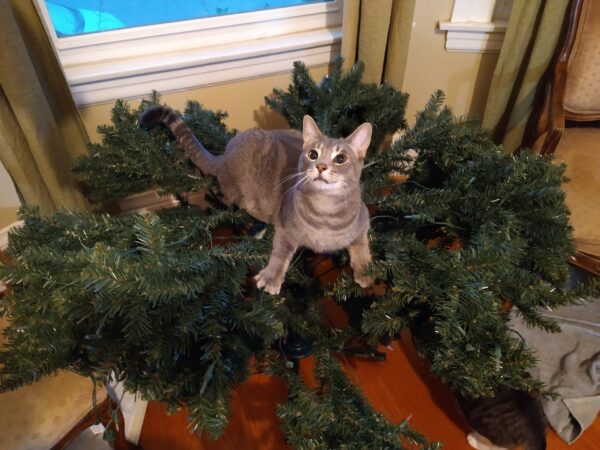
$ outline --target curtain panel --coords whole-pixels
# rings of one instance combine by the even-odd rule
[[[47,35],[40,17],[32,0],[0,0],[0,93],[0,159],[12,178],[25,204],[38,205],[43,214],[50,214],[58,208],[83,209],[89,206],[72,175],[71,166],[73,158],[84,151],[89,140],[50,40]]]

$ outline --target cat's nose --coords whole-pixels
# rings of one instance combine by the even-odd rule
[[[316,163],[316,167],[319,173],[321,173],[326,170],[327,170],[327,165],[322,163],[318,163],[317,165]]]

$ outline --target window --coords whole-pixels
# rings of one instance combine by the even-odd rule
[[[328,64],[339,52],[342,19],[341,0],[43,0],[35,0],[64,69],[76,102],[80,105],[111,101],[115,99],[148,95],[153,88],[165,92],[290,71],[293,60],[301,59],[310,65]]]
[[[44,0],[57,37],[62,37],[131,27],[135,27],[230,14],[235,14],[268,9],[329,1],[325,0],[208,0],[201,1],[195,0],[86,0]]]

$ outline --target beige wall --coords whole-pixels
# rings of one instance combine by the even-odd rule
[[[409,42],[407,67],[402,90],[410,94],[406,117],[409,122],[413,122],[415,113],[424,106],[433,91],[439,88],[445,91],[448,104],[458,116],[467,114],[478,117],[482,115],[491,78],[498,54],[447,52],[444,47],[446,34],[437,30],[437,20],[448,20],[451,15],[453,0],[417,0],[415,6],[413,27]],[[161,100],[177,109],[182,109],[188,99],[197,100],[208,108],[221,109],[229,112],[228,125],[242,130],[253,127],[274,128],[285,127],[286,123],[282,118],[265,107],[263,97],[270,94],[274,87],[286,88],[290,80],[290,73],[285,73],[259,78],[165,94]],[[0,166],[0,224],[13,218],[19,203],[11,180]],[[92,140],[98,140],[96,126],[110,122],[111,103],[81,107],[80,111]],[[313,76],[320,80],[327,71],[327,66],[312,69]],[[132,105],[136,105],[137,101],[131,101]]]
[[[435,89],[442,89],[447,97],[447,103],[457,115],[470,115],[481,118],[484,109],[488,91],[498,54],[490,54],[455,52],[445,51],[445,32],[437,31],[437,21],[450,19],[454,0],[416,0],[414,18],[408,53],[407,67],[402,90],[410,94],[406,117],[410,124],[414,121],[414,114],[423,107]]]
[[[10,177],[1,163],[0,164],[0,230],[16,220],[16,213],[20,205],[20,202],[13,183]]]
[[[454,0],[417,0],[415,6],[413,26],[409,44],[407,66],[402,89],[410,94],[406,117],[409,122],[413,122],[415,113],[423,107],[435,89],[441,89],[446,93],[447,103],[457,115],[470,115],[480,118],[483,113],[488,91],[498,54],[451,52],[445,50],[445,33],[437,29],[437,21],[450,19]],[[289,72],[254,79],[164,94],[161,101],[181,110],[188,99],[197,100],[208,108],[226,110],[229,114],[227,125],[241,130],[253,127],[274,128],[285,127],[286,123],[282,118],[265,107],[263,97],[271,93],[273,87],[286,88],[290,81]],[[80,109],[85,124],[92,139],[97,141],[96,126],[109,122],[111,103],[85,106]],[[327,66],[312,68],[312,75],[319,80],[326,74]],[[133,99],[131,105],[138,105]]]
[[[479,118],[483,113],[488,91],[498,54],[482,53],[451,52],[445,51],[445,33],[437,30],[438,20],[448,20],[451,16],[454,0],[416,0],[415,5],[413,27],[410,37],[406,70],[402,90],[410,94],[406,117],[411,123],[417,110],[422,109],[434,90],[441,89],[446,93],[447,103],[458,116],[468,114]],[[252,127],[276,128],[284,126],[286,121],[265,109],[263,97],[271,92],[274,87],[286,88],[290,78],[289,73],[166,94],[162,96],[162,101],[178,109],[183,108],[186,100],[191,99],[198,100],[207,107],[229,111],[228,125],[242,130]],[[110,104],[81,107],[81,113],[91,137],[97,139],[95,130],[98,125],[109,122]],[[326,72],[327,66],[312,69],[313,76],[320,80]]]
[[[197,100],[205,106],[212,109],[220,109],[229,112],[227,122],[228,126],[242,130],[254,127],[269,128],[282,128],[287,127],[286,121],[278,114],[271,111],[265,106],[264,97],[270,94],[275,87],[286,89],[290,82],[290,72],[219,85],[163,94],[162,101],[177,109],[183,109],[187,100]],[[13,184],[4,168],[0,163],[0,228],[14,222],[20,203]],[[96,142],[100,139],[95,129],[100,125],[110,123],[110,113],[114,102],[81,107],[80,112],[91,139]],[[311,68],[311,73],[315,79],[319,80],[329,71],[327,66]],[[132,106],[137,106],[139,100],[130,100]]]
[[[227,121],[228,126],[242,130],[254,127],[269,128],[280,128],[287,127],[285,120],[279,115],[271,111],[265,106],[264,97],[270,94],[274,88],[286,89],[290,82],[290,73],[279,74],[230,83],[164,94],[161,98],[162,102],[167,104],[174,108],[182,110],[187,100],[197,100],[206,107],[212,109],[220,109],[229,113]],[[98,140],[96,129],[98,125],[109,123],[112,103],[83,106],[80,110],[83,120],[92,140]],[[311,73],[316,80],[320,80],[327,72],[327,66],[312,68]],[[137,105],[139,101],[131,100],[131,105]]]
[[[0,184],[1,188],[0,193],[0,208],[6,207],[19,206],[20,202],[13,184],[11,178],[4,167],[0,162]]]

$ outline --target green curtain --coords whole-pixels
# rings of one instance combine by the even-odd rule
[[[349,68],[358,60],[364,61],[365,65],[364,81],[379,84],[385,81],[396,89],[401,89],[408,55],[408,48],[415,4],[415,0],[344,0],[342,49],[341,53],[345,60],[345,67]]]
[[[58,208],[80,209],[89,207],[71,173],[71,164],[74,156],[83,151],[89,140],[61,68],[34,4],[32,0],[0,0],[0,159],[11,176],[24,202],[28,204],[39,205],[43,214],[50,214]]]
[[[506,34],[492,80],[484,114],[483,125],[492,131],[495,141],[503,144],[506,151],[511,152],[520,147],[531,110],[538,82],[546,70],[552,58],[558,41],[569,0],[515,0],[512,9]]]

